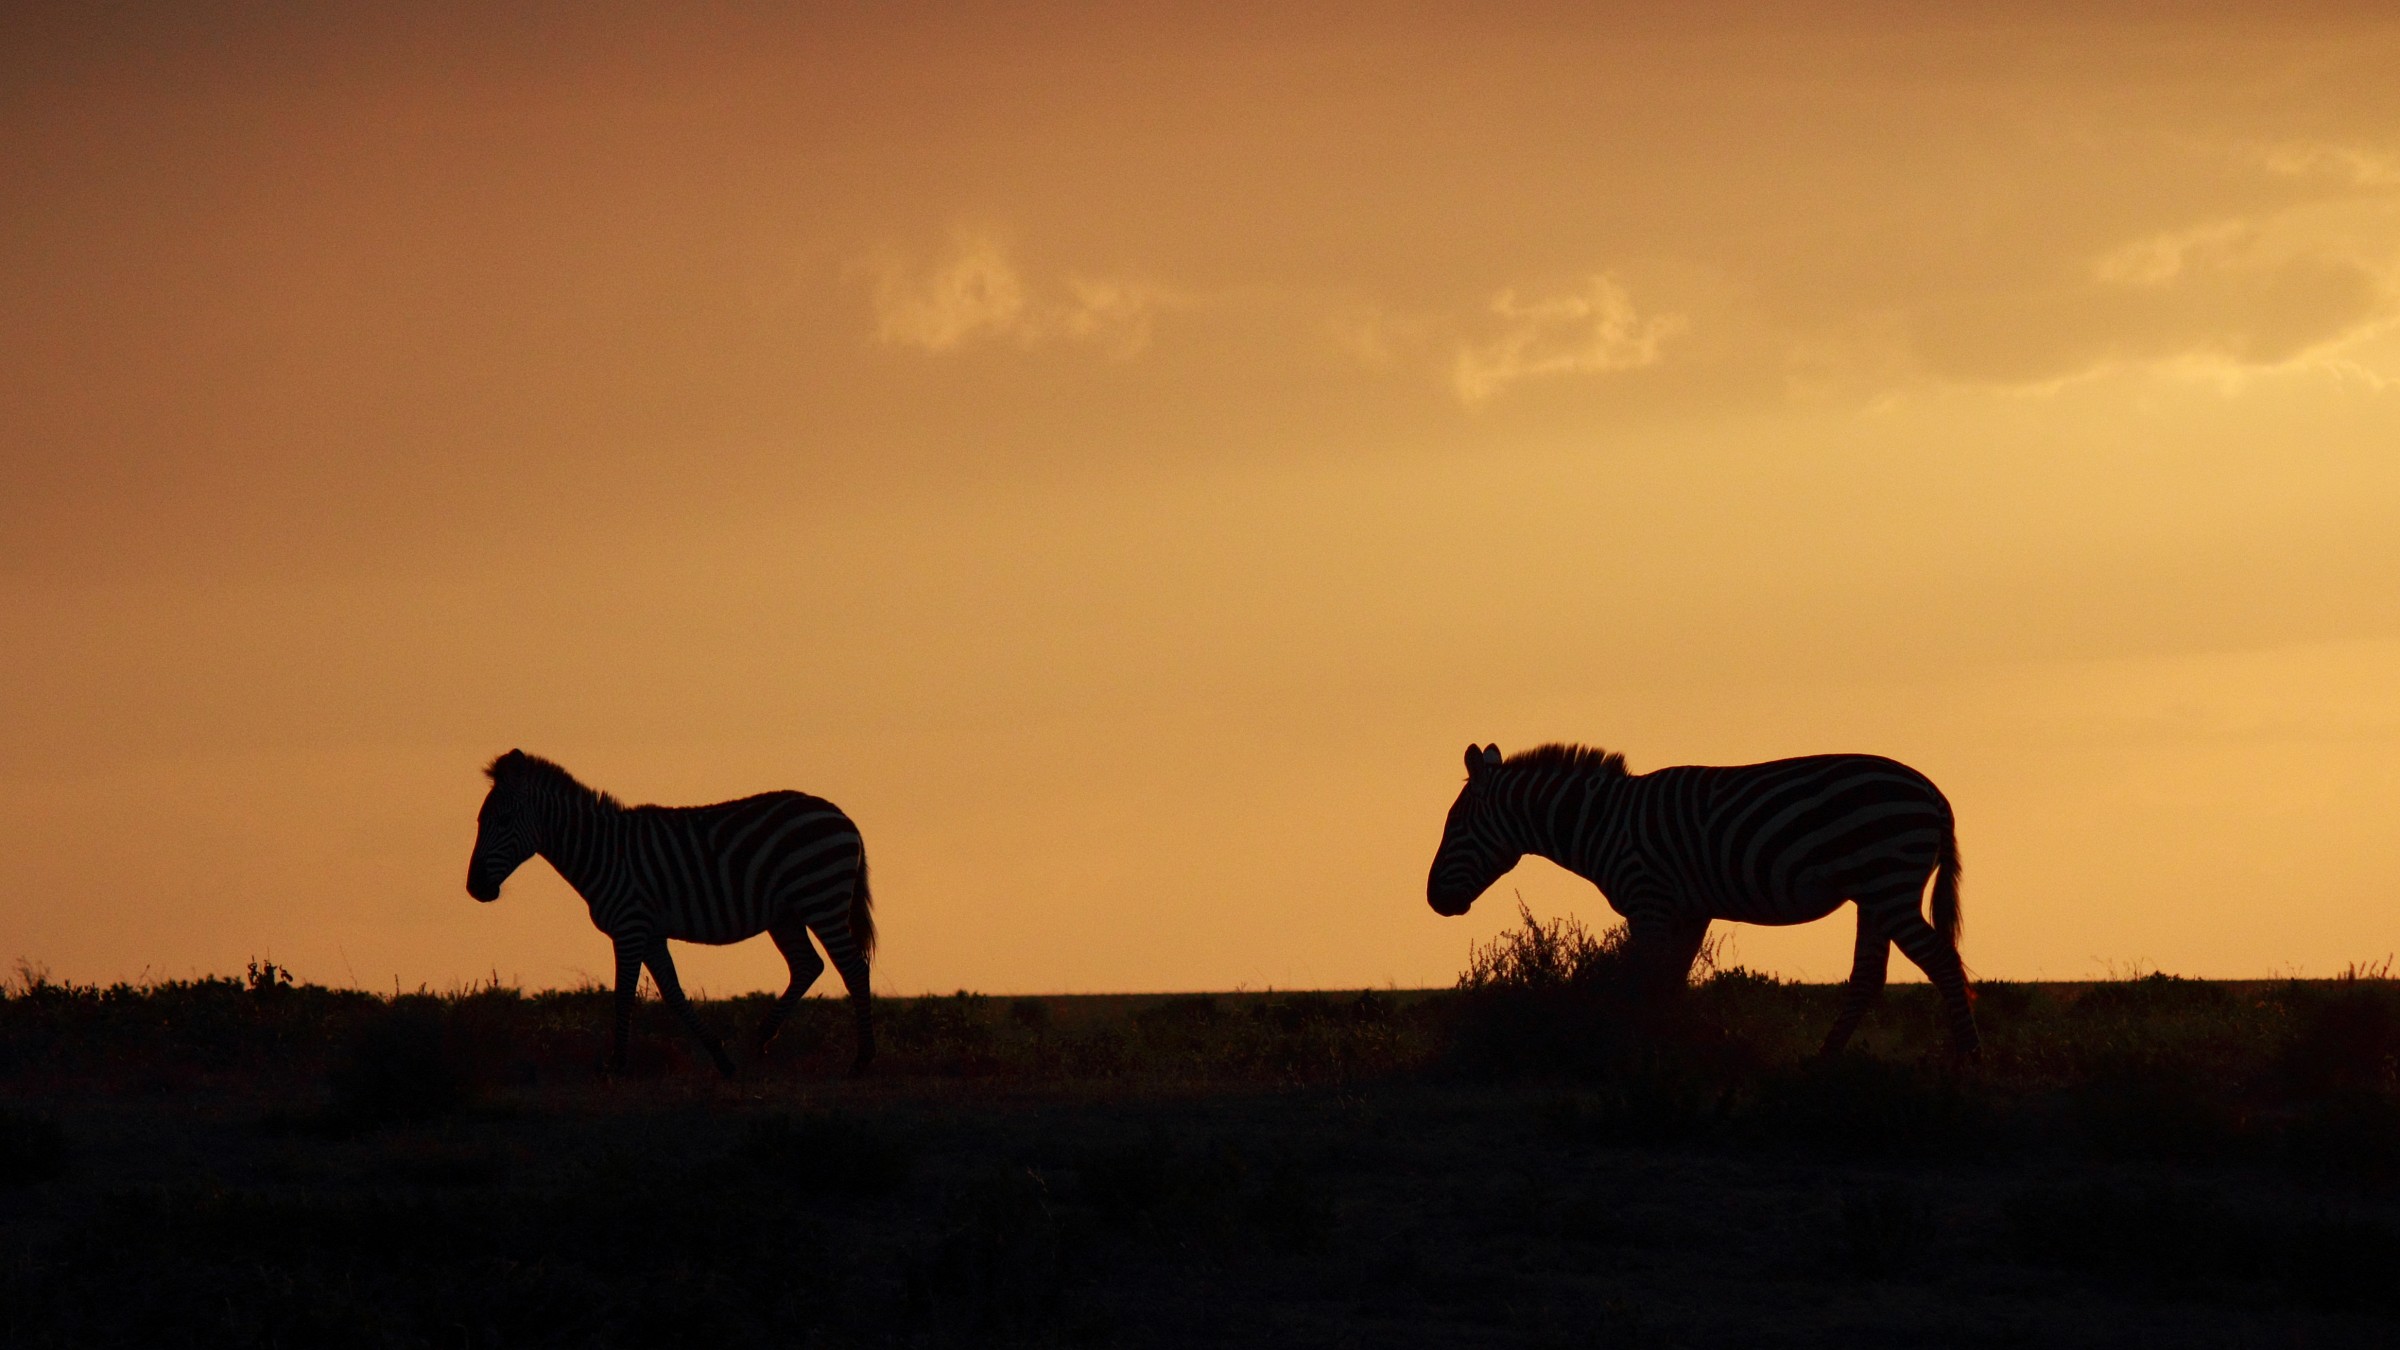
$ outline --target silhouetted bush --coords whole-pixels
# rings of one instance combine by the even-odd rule
[[[1619,926],[1595,936],[1569,915],[1543,923],[1521,906],[1521,925],[1471,949],[1468,967],[1461,975],[1451,1058],[1456,1069],[1478,1076],[1590,1076],[1614,1069],[1657,1019],[1638,991],[1625,928]]]

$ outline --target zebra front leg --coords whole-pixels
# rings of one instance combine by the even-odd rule
[[[1880,996],[1887,979],[1891,942],[1862,906],[1859,910],[1854,962],[1837,1017],[1820,1050],[1820,1056],[1832,1057],[1844,1049],[1865,1014]]]
[[[646,934],[616,939],[616,982],[613,1013],[613,1037],[607,1065],[609,1072],[621,1074],[626,1068],[632,1016],[637,998],[642,962],[642,953],[648,942]]]
[[[822,972],[824,964],[809,939],[805,924],[789,920],[785,925],[769,929],[770,937],[786,959],[790,974],[790,981],[786,991],[771,1008],[759,1027],[755,1042],[755,1053],[763,1057],[770,1042]]]
[[[1686,987],[1694,961],[1704,943],[1710,921],[1704,916],[1665,917],[1644,913],[1628,919],[1630,956],[1639,991],[1645,1000],[1655,1004],[1673,996]]]
[[[661,938],[654,941],[646,960],[664,1001],[682,1024],[707,1050],[720,1074],[728,1079],[735,1075],[735,1067],[717,1039],[702,1023],[681,989],[665,939]]]

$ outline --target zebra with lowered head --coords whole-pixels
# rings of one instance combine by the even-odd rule
[[[1980,1047],[1958,945],[1960,860],[1951,805],[1924,775],[1891,759],[1861,754],[1822,755],[1737,767],[1679,766],[1631,775],[1621,755],[1582,746],[1553,744],[1504,758],[1496,746],[1467,747],[1467,781],[1450,811],[1428,880],[1427,902],[1438,913],[1455,917],[1529,852],[1593,882],[1627,923],[1630,953],[1643,977],[1669,988],[1685,980],[1713,919],[1784,926],[1817,920],[1850,900],[1860,911],[1854,965],[1824,1053],[1839,1052],[1883,987],[1894,943],[1933,981],[1943,999],[1955,1051],[1971,1059]],[[1930,876],[1932,922],[1920,909]]]
[[[868,965],[876,939],[866,857],[858,827],[834,804],[796,791],[772,792],[712,805],[685,807],[625,806],[609,795],[583,785],[557,764],[513,749],[486,767],[491,786],[479,813],[477,838],[468,868],[467,891],[480,902],[496,901],[503,883],[528,857],[542,855],[588,903],[593,923],[614,942],[616,970],[612,1067],[623,1069],[640,971],[647,966],[664,1001],[728,1077],[734,1064],[691,1008],[678,983],[667,940],[723,945],[768,933],[787,961],[791,983],[757,1030],[756,1049],[761,1053],[824,967],[808,936],[813,931],[845,983],[855,1012],[856,1048],[851,1073],[863,1074],[875,1050]]]

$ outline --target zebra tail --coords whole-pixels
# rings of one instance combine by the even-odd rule
[[[1960,890],[1960,878],[1963,871],[1954,822],[1945,829],[1934,877],[1931,904],[1933,923],[1941,937],[1955,949],[1963,931],[1963,917]]]
[[[863,958],[871,959],[875,951],[877,939],[869,881],[867,857],[862,842],[858,858],[858,867],[850,914],[851,933]]]

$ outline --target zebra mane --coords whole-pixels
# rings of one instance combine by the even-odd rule
[[[537,778],[565,791],[585,796],[610,809],[623,810],[623,804],[607,792],[584,785],[560,764],[516,749],[494,759],[485,769],[486,777],[498,784],[504,776],[513,779]]]
[[[1623,754],[1578,744],[1553,742],[1508,756],[1503,762],[1507,767],[1541,768],[1619,777],[1627,776],[1628,771]]]

